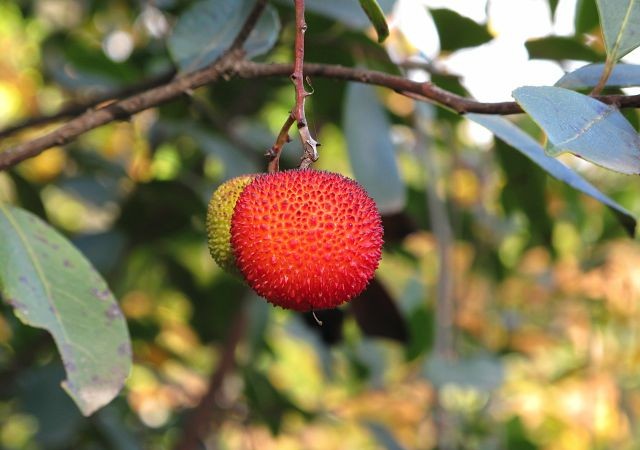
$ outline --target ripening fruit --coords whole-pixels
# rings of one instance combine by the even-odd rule
[[[230,241],[230,232],[231,220],[235,205],[238,198],[243,189],[254,179],[256,175],[244,175],[229,180],[219,186],[213,194],[208,205],[207,216],[206,220],[208,240],[208,246],[211,254],[214,259],[221,268],[230,273],[238,274]]]
[[[239,269],[250,286],[260,295],[275,305],[300,311],[306,311],[336,307],[361,293],[373,276],[380,260],[383,232],[380,215],[374,202],[360,185],[353,180],[334,173],[307,169],[285,171],[259,176],[241,192],[231,222],[231,242]]]

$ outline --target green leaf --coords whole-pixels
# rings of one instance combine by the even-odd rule
[[[119,392],[129,372],[131,363],[131,348],[126,324],[118,305],[103,279],[83,256],[62,236],[37,217],[23,210],[0,203],[0,259],[5,262],[0,267],[0,291],[5,302],[12,306],[18,318],[26,324],[49,331],[53,337],[63,360],[67,378],[61,385],[73,399],[84,415],[89,415],[112,400]]]
[[[515,90],[513,96],[520,105],[538,124],[546,132],[553,147],[548,151],[554,156],[564,152],[570,152],[584,159],[612,170],[627,174],[640,174],[640,138],[633,127],[615,107],[608,105],[582,94],[561,88],[544,86],[542,87],[522,87]]]
[[[550,9],[551,16],[553,17],[557,8],[559,1],[560,0],[548,0],[549,5]]]
[[[576,30],[576,34],[586,33],[590,32],[599,25],[597,6],[596,8],[595,0],[578,0],[576,3],[574,25]]]
[[[216,1],[202,0],[195,3],[181,15],[168,41],[168,49],[173,59],[183,71],[191,71],[205,66],[219,58],[231,45],[247,17],[255,0],[220,0]],[[268,5],[243,47],[249,58],[263,54],[270,50],[276,42],[280,29],[280,21],[276,10]]]
[[[609,60],[616,61],[640,45],[640,0],[597,0],[597,4],[607,52]]]
[[[383,107],[378,100],[375,89],[368,85],[353,83],[347,89],[344,114],[344,129],[349,151],[349,158],[355,178],[361,183],[375,201],[382,214],[400,211],[404,207],[406,200],[405,186],[400,177],[395,156],[395,149],[390,136],[391,129],[389,120]]]
[[[576,38],[556,36],[549,36],[549,37],[526,41],[525,45],[531,59],[569,60],[580,60],[593,62],[602,60],[601,55],[597,52],[584,44]]]
[[[465,115],[465,117],[483,126],[492,132],[497,137],[530,159],[553,177],[586,194],[606,205],[612,210],[628,233],[633,236],[636,228],[636,219],[631,213],[613,200],[602,193],[587,181],[562,163],[546,154],[543,147],[531,137],[507,119],[495,116],[471,113]]]
[[[555,87],[560,87],[568,89],[576,89],[591,88],[598,84],[605,65],[604,63],[597,63],[584,66],[572,72],[566,74],[555,83]],[[640,65],[622,64],[617,64],[613,69],[607,81],[606,87],[625,87],[640,86]]]
[[[471,19],[461,15],[449,9],[432,9],[430,12],[437,28],[440,39],[440,46],[442,51],[454,51],[462,48],[478,46],[486,42],[490,41],[493,37],[485,25],[480,25]]]
[[[384,13],[377,1],[378,0],[359,0],[361,7],[371,22],[375,29],[378,36],[378,42],[382,42],[389,36],[389,30]]]

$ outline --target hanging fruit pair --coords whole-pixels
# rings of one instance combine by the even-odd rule
[[[299,311],[310,311],[336,307],[360,294],[372,278],[380,260],[383,234],[380,215],[374,202],[357,182],[338,174],[310,169],[299,169],[266,174],[241,176],[225,182],[212,195],[207,214],[208,243],[212,256],[223,269],[233,273],[240,273],[252,289],[272,304]]]

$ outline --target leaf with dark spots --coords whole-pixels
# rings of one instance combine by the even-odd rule
[[[350,309],[363,333],[368,336],[382,337],[392,339],[406,344],[408,338],[407,323],[400,313],[393,300],[383,285],[375,277],[364,292],[349,303]]]
[[[104,281],[85,258],[65,238],[39,219],[24,210],[0,203],[0,259],[12,263],[0,265],[0,293],[5,302],[14,308],[16,316],[26,324],[47,330],[52,336],[59,350],[67,376],[62,385],[84,414],[88,415],[111,401],[119,392],[130,369],[131,363],[130,344],[127,328],[117,303]]]

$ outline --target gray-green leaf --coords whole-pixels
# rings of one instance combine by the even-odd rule
[[[83,256],[61,235],[37,217],[21,209],[0,202],[0,260],[4,261],[0,266],[0,293],[5,302],[13,307],[16,315],[26,324],[47,330],[53,337],[63,361],[67,378],[61,385],[73,399],[84,415],[89,415],[112,400],[122,388],[131,366],[131,345],[125,321],[117,303],[103,279]]]
[[[552,146],[549,151],[554,156],[564,152],[570,152],[584,159],[612,170],[627,174],[640,174],[640,138],[633,127],[615,107],[603,103],[585,95],[562,88],[542,86],[544,87],[522,87],[515,90],[512,95],[520,105],[538,124],[547,134]]]
[[[555,87],[562,87],[568,89],[577,89],[590,88],[597,85],[605,66],[602,62],[597,64],[590,64],[582,67],[572,72],[566,74],[555,83]],[[607,87],[627,87],[640,86],[640,65],[622,64],[617,64],[613,69],[606,83]]]
[[[615,61],[619,59],[640,45],[640,1],[636,0],[597,0],[597,4],[607,52],[609,59]]]
[[[578,174],[562,163],[546,154],[543,147],[530,136],[508,120],[501,117],[474,113],[465,115],[465,117],[483,126],[492,132],[497,137],[515,149],[519,151],[552,176],[574,188],[588,195],[606,205],[611,209],[628,233],[633,237],[636,226],[636,219],[631,213],[613,200],[605,195]]]
[[[405,186],[400,177],[395,156],[395,149],[390,136],[390,123],[384,109],[378,99],[374,88],[363,84],[354,83],[349,85],[346,96],[344,128],[349,151],[349,158],[355,177],[365,188],[375,201],[381,213],[397,212],[403,208],[406,200]]]
[[[168,41],[168,49],[173,59],[183,71],[191,71],[203,67],[219,58],[231,45],[247,17],[255,0],[202,0],[195,3],[181,15]],[[249,58],[265,53],[273,47],[280,31],[280,21],[276,10],[268,5],[243,47]]]

